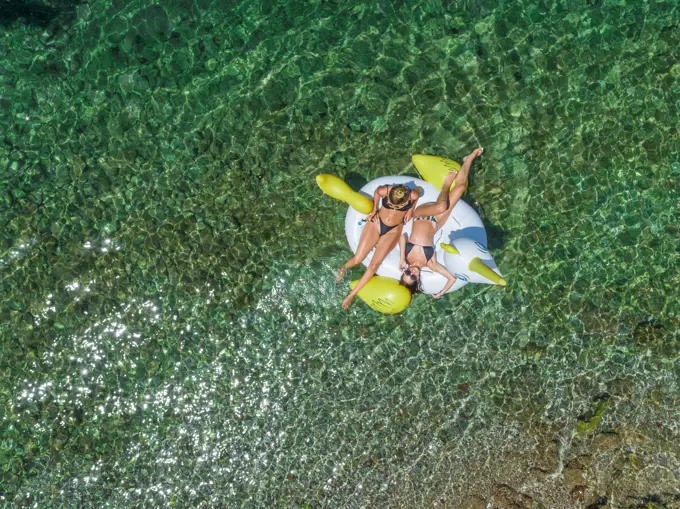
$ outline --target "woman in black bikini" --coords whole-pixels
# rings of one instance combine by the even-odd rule
[[[446,267],[437,262],[433,243],[435,234],[448,219],[453,209],[465,190],[471,165],[474,159],[483,153],[483,149],[480,147],[464,158],[463,165],[458,172],[450,172],[446,177],[437,202],[423,204],[416,209],[410,238],[407,240],[405,235],[400,236],[399,242],[401,259],[400,268],[403,272],[400,283],[414,293],[419,291],[421,269],[426,267],[446,277],[447,282],[442,290],[433,296],[436,300],[446,293],[456,281],[456,277],[448,271]],[[449,191],[452,181],[456,179],[455,186]]]
[[[345,271],[361,263],[375,246],[375,252],[371,261],[364,274],[358,283],[343,302],[342,307],[347,309],[358,292],[370,279],[375,273],[387,254],[396,246],[403,227],[412,217],[419,194],[419,190],[411,190],[402,184],[394,186],[379,186],[374,193],[374,204],[372,212],[367,216],[367,224],[364,226],[356,252],[348,261],[339,268],[336,278],[336,282],[340,283]],[[378,207],[382,200],[382,208]]]

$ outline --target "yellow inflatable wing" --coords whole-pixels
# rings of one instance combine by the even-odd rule
[[[432,184],[438,189],[442,188],[446,174],[452,171],[458,171],[461,167],[459,163],[443,157],[419,154],[414,154],[412,158],[413,163],[424,180]],[[455,180],[454,180],[450,189],[454,188]]]
[[[373,201],[365,195],[354,191],[341,179],[333,175],[327,174],[320,174],[315,177],[317,183],[324,193],[338,200],[343,201],[362,214],[369,214],[373,208]]]
[[[371,308],[382,313],[389,314],[396,314],[402,312],[409,304],[411,300],[411,292],[394,279],[381,276],[375,276],[358,292],[358,297],[362,299]],[[350,283],[350,288],[354,289],[359,280],[355,280]]]
[[[460,255],[460,253],[456,247],[455,249],[455,246],[445,243],[441,242],[440,245],[446,252],[456,255]]]

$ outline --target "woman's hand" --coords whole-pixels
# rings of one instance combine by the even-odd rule
[[[374,210],[366,216],[366,221],[369,222],[374,222],[376,217],[377,211],[378,210]]]
[[[409,267],[408,263],[404,260],[401,260],[399,265],[399,269],[402,273],[403,272]]]
[[[436,256],[430,260],[432,270],[446,277],[447,278],[447,282],[442,290],[436,294],[433,295],[433,298],[437,299],[446,294],[449,290],[455,283],[457,279],[454,275],[449,272],[447,268],[436,261]]]
[[[344,300],[342,304],[342,308],[346,310],[347,309],[349,308],[355,296],[351,292]]]

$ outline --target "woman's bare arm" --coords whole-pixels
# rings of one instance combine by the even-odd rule
[[[374,192],[373,199],[373,207],[372,211],[367,215],[367,221],[372,221],[374,217],[378,211],[378,206],[380,199],[386,195],[387,186],[378,186]]]
[[[402,223],[406,224],[412,219],[420,196],[419,188],[415,188],[417,189],[412,190],[410,196],[412,203],[407,212]]]
[[[399,266],[400,270],[404,271],[408,265],[406,261],[406,244],[407,240],[406,238],[406,234],[402,234],[404,235],[400,235],[399,240],[400,262]]]
[[[433,295],[433,298],[437,299],[444,295],[455,283],[457,279],[446,267],[438,262],[434,256],[431,261],[431,266],[432,270],[442,275],[447,278],[447,282],[442,290],[436,294]]]

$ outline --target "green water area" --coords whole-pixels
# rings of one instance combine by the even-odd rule
[[[680,10],[679,0],[371,0],[162,0],[0,0],[0,507],[120,508],[125,507],[422,509],[679,508],[680,498]],[[465,200],[479,212],[488,233],[488,247],[509,285],[469,285],[438,300],[419,294],[401,315],[380,315],[357,298],[349,310],[340,308],[350,281],[363,273],[360,265],[336,285],[334,272],[351,254],[343,231],[347,206],[324,195],[313,180],[318,173],[334,173],[356,189],[378,176],[417,175],[410,156],[419,152],[460,160],[480,144],[486,151],[473,165]]]

